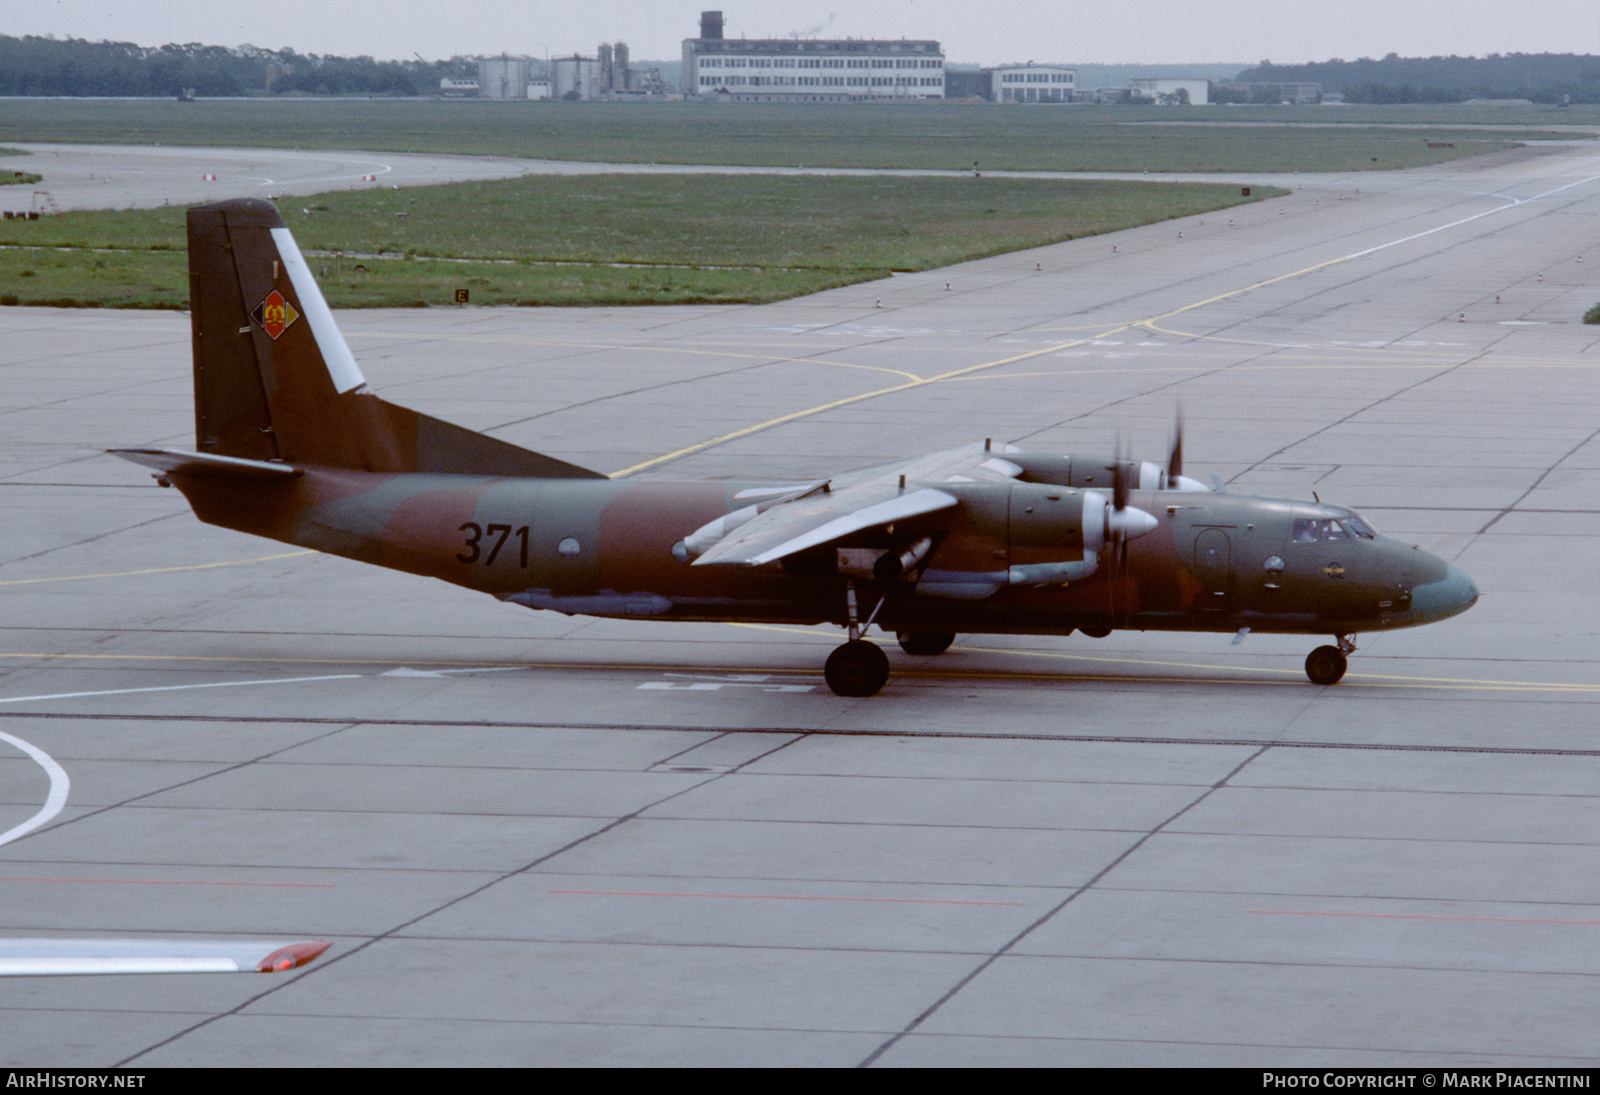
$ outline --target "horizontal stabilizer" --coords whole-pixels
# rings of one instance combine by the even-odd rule
[[[199,475],[251,479],[289,479],[303,475],[303,471],[287,464],[169,449],[113,449],[108,453],[167,474]]]

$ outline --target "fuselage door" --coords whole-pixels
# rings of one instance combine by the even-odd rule
[[[1218,610],[1228,607],[1228,600],[1232,590],[1231,543],[1225,530],[1213,527],[1199,530],[1194,543],[1194,574],[1200,589],[1195,606],[1199,610]]]

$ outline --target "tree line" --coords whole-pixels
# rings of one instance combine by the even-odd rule
[[[1578,54],[1491,54],[1483,58],[1450,56],[1405,59],[1392,52],[1381,59],[1362,58],[1351,62],[1340,59],[1299,65],[1278,65],[1266,60],[1237,74],[1238,82],[1317,82],[1324,91],[1341,91],[1349,103],[1435,103],[1458,102],[1473,98],[1526,99],[1541,103],[1600,102],[1600,57]]]
[[[439,62],[398,62],[296,53],[293,49],[268,50],[246,45],[234,48],[193,44],[146,47],[134,44],[39,37],[0,37],[0,96],[100,96],[123,97],[178,96],[190,93],[205,97],[286,94],[407,96],[436,93],[441,77],[476,77],[476,61],[460,58]]]

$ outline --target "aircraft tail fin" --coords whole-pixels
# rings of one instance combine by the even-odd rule
[[[372,394],[287,226],[273,204],[255,199],[234,199],[191,208],[187,215],[197,444],[200,454],[293,465],[315,465],[385,472],[429,472],[557,478],[599,478],[603,475],[383,401]]]

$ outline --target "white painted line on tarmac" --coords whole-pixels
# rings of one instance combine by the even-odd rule
[[[430,670],[418,670],[403,666],[378,674],[379,677],[442,678],[450,675],[461,674],[499,672],[526,670],[528,666],[508,666],[476,667],[469,668]]]
[[[1344,256],[1345,260],[1364,257],[1379,251],[1430,235],[1517,207],[1538,201],[1571,188],[1600,179],[1600,175],[1592,175],[1524,199],[1499,194],[1507,204],[1397,239]]]
[[[254,685],[269,685],[302,682],[360,678],[364,674],[342,674],[337,675],[231,682],[217,682],[198,684],[136,688],[0,698],[0,703],[9,703],[109,695]]]
[[[643,683],[637,686],[638,690],[718,691],[724,688],[756,688],[764,692],[779,693],[808,693],[813,691],[814,684],[782,684],[770,683],[772,678],[770,674],[733,674],[722,676],[706,676],[688,673],[664,672],[663,676],[671,678],[687,678],[691,683],[680,684],[669,681]]]
[[[45,804],[38,812],[26,821],[0,834],[0,846],[7,844],[44,825],[58,814],[66,803],[70,789],[70,779],[64,769],[47,754],[30,743],[7,733],[0,732],[0,739],[11,744],[26,754],[45,770],[50,780],[50,787]]]

